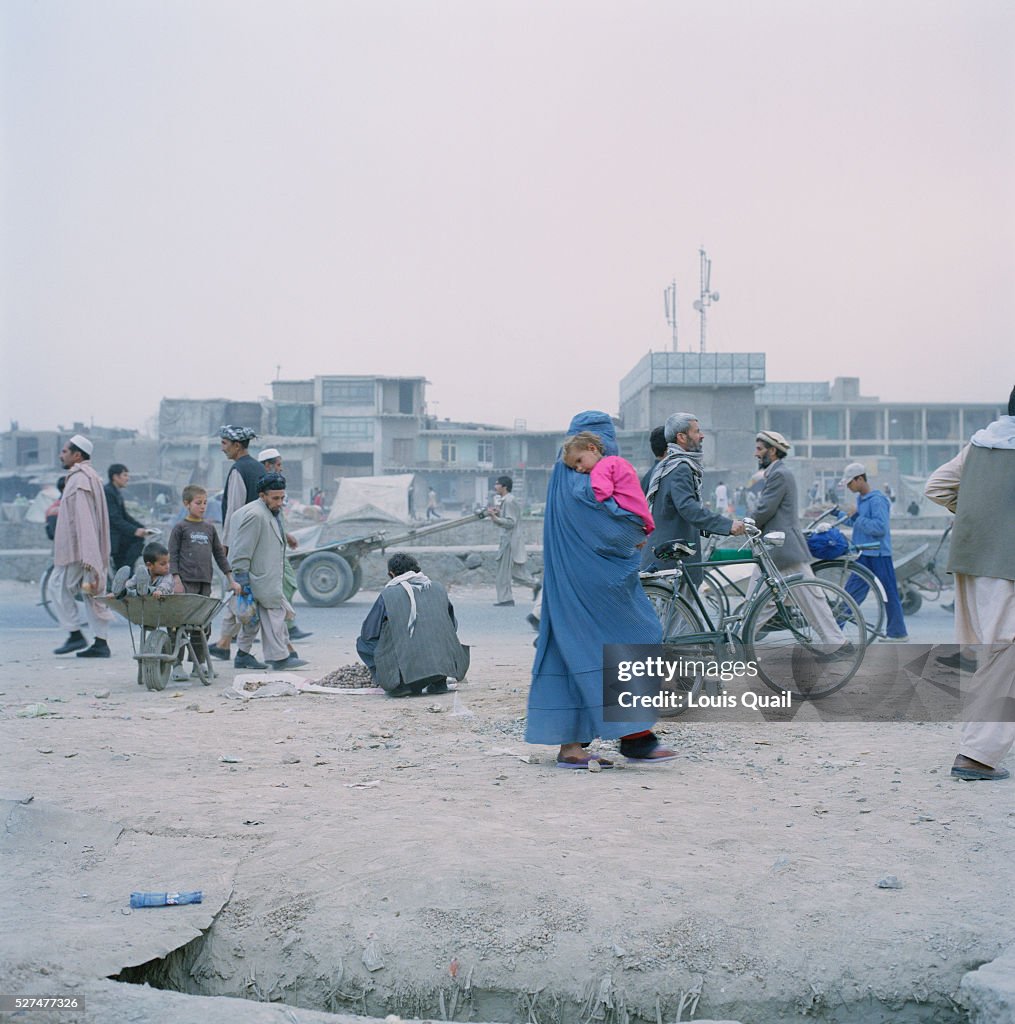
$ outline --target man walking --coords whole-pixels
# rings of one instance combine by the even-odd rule
[[[78,657],[110,658],[107,636],[113,613],[95,597],[105,592],[110,553],[109,518],[102,481],[89,461],[94,447],[87,437],[76,433],[63,447],[58,457],[67,473],[54,540],[53,606],[60,624],[69,631],[68,640],[53,652],[60,655],[76,652]],[[89,647],[83,635],[76,595],[80,591],[84,596],[85,611],[94,634],[93,645]]]
[[[248,453],[249,442],[257,436],[251,428],[224,424],[219,431],[221,449],[226,458],[233,463],[227,474],[222,500],[222,543],[228,556],[232,533],[231,518],[233,512],[258,499],[258,483],[265,474],[263,466]],[[208,647],[210,655],[226,661],[230,656],[230,644],[240,631],[240,625],[230,605],[227,605],[220,626],[219,639]]]
[[[491,507],[488,511],[490,521],[503,531],[500,537],[497,555],[496,580],[496,607],[514,606],[512,591],[512,580],[536,590],[537,584],[525,571],[527,556],[521,519],[521,507],[512,493],[513,481],[510,476],[501,476],[495,481],[494,490],[501,499],[500,505]]]
[[[869,569],[881,583],[885,591],[887,618],[887,635],[881,639],[888,642],[905,642],[908,637],[892,559],[890,528],[891,503],[885,492],[873,489],[867,480],[866,467],[857,461],[846,467],[841,483],[850,492],[858,496],[855,511],[845,519],[845,524],[852,526],[852,540],[855,545],[878,543],[877,550],[865,551],[857,561]],[[851,574],[844,588],[859,606],[868,594],[869,586],[858,574]]]
[[[109,519],[111,539],[111,563],[114,571],[122,566],[130,566],[132,571],[135,563],[140,556],[147,530],[144,525],[127,513],[122,492],[129,482],[130,476],[128,468],[124,464],[115,463],[108,467],[108,482],[104,487]]]
[[[642,570],[658,568],[653,548],[669,541],[682,540],[696,552],[693,561],[701,561],[701,533],[738,536],[744,533],[743,523],[718,512],[711,512],[702,502],[703,448],[704,435],[696,415],[689,413],[676,413],[667,418],[663,428],[668,451],[654,469],[647,493],[656,528],[642,555]],[[703,568],[690,566],[686,575],[696,588],[703,580]]]
[[[304,639],[311,636],[313,632],[300,629],[295,620],[295,611],[292,607],[292,600],[297,589],[296,573],[291,562],[287,557],[284,561],[283,586],[284,597],[289,607],[287,611],[291,616],[287,622],[288,637],[292,640]],[[283,474],[283,460],[280,452],[274,448],[267,448],[258,453],[257,460],[261,465],[265,474]],[[298,546],[298,541],[287,529],[284,506],[280,518],[288,547],[295,550]]]
[[[958,456],[932,473],[926,485],[925,496],[955,513],[948,566],[955,579],[955,638],[960,645],[980,645],[979,667],[970,681],[973,702],[967,718],[995,719],[963,722],[959,749],[950,774],[967,781],[1008,779],[1010,771],[998,766],[1015,744],[1015,723],[1009,710],[1015,700],[1015,516],[1015,388],[1008,399],[1007,414],[975,434]]]
[[[785,534],[784,544],[770,551],[774,563],[784,575],[798,573],[807,578],[813,578],[810,562],[811,556],[799,523],[798,499],[796,481],[784,462],[791,445],[783,435],[775,431],[762,431],[756,435],[755,453],[760,469],[764,471],[764,480],[754,515],[757,526],[770,532],[781,531]],[[801,588],[800,603],[822,642],[830,648],[826,655],[834,655],[836,649],[850,648],[826,601],[822,598],[808,592],[808,588]]]
[[[280,515],[285,496],[286,479],[276,473],[263,476],[257,485],[259,497],[236,511],[233,520],[233,541],[229,553],[234,580],[251,593],[256,603],[265,659],[273,670],[294,669],[308,664],[289,651],[285,619],[283,576],[286,542]],[[251,649],[257,630],[257,622],[249,620],[241,625],[238,641],[238,651],[233,664],[235,668],[258,669],[267,667],[251,655]]]

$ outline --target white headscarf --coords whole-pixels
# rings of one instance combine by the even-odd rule
[[[427,589],[432,583],[427,576],[420,572],[409,571],[393,578],[384,587],[401,586],[408,595],[410,603],[410,611],[408,621],[408,635],[413,635],[417,615],[414,588]]]

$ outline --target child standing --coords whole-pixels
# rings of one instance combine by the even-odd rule
[[[187,515],[173,527],[169,540],[168,561],[175,592],[210,596],[213,577],[213,560],[226,577],[233,592],[238,594],[242,588],[232,578],[231,567],[214,525],[204,520],[208,502],[207,490],[194,484],[185,487],[181,496]],[[193,630],[191,636],[191,642],[200,661],[207,662],[206,637],[204,630]]]
[[[597,500],[603,502],[612,497],[619,507],[642,518],[646,535],[654,531],[655,525],[634,467],[620,456],[605,456],[602,442],[598,436],[590,432],[581,432],[565,439],[563,446],[562,461],[571,469],[590,476],[590,484]]]

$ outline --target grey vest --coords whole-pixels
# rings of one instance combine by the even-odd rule
[[[974,445],[970,448],[963,465],[948,562],[948,572],[968,575],[1015,580],[1015,450],[982,448]]]

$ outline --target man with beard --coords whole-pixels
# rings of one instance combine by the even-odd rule
[[[285,478],[277,474],[269,474],[262,477],[258,484],[259,497],[235,512],[233,520],[233,542],[229,553],[235,581],[250,591],[256,603],[264,656],[271,669],[278,670],[296,669],[308,663],[289,650],[285,618],[285,600],[283,594],[283,572],[286,542],[284,528],[280,516],[286,490]],[[241,625],[234,667],[242,669],[259,669],[267,667],[250,653],[258,625],[257,621],[249,620]]]
[[[757,526],[768,532],[782,531],[785,535],[784,544],[770,550],[773,561],[783,575],[800,574],[807,578],[814,578],[810,567],[811,555],[799,523],[797,487],[795,478],[783,462],[791,446],[783,434],[766,430],[757,434],[755,452],[759,467],[764,473],[764,481],[754,515]],[[851,650],[826,601],[809,592],[809,588],[802,588],[799,598],[800,603],[823,643],[831,649],[824,656],[833,656],[839,649]],[[760,570],[756,568],[752,580],[756,578]]]
[[[695,550],[694,562],[701,559],[700,533],[739,536],[745,532],[742,521],[708,509],[702,502],[702,451],[704,436],[697,417],[690,413],[677,413],[669,416],[664,425],[664,437],[667,443],[666,453],[653,469],[647,492],[647,497],[656,528],[642,554],[642,571],[659,568],[654,553],[654,548],[668,541],[681,540]],[[701,584],[704,569],[691,566],[686,573],[695,587]]]
[[[52,579],[53,606],[60,624],[69,630],[69,638],[53,653],[61,655],[77,651],[78,657],[111,657],[106,635],[113,616],[109,609],[95,597],[104,592],[110,555],[110,535],[107,505],[102,480],[91,465],[92,441],[76,433],[63,447],[59,456],[62,465],[68,471],[54,537],[54,571]],[[81,631],[80,614],[75,596],[79,589],[84,596],[84,607],[95,637],[90,648]]]

